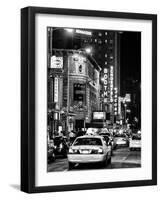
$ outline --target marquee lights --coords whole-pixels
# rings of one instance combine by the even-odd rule
[[[112,104],[113,100],[113,82],[114,78],[113,80],[114,73],[113,70],[113,66],[110,66],[110,101]]]
[[[92,36],[92,32],[89,31],[76,29],[76,33],[82,34],[90,36]]]
[[[104,97],[104,103],[107,103],[108,101],[108,69],[106,68],[104,68],[104,75],[103,79],[104,91],[103,95]]]
[[[114,89],[114,103],[115,101],[114,106],[114,115],[117,115],[118,111],[118,91],[116,87]]]
[[[59,78],[55,77],[54,82],[54,102],[56,102],[57,104],[58,100],[58,92],[59,94],[58,90],[59,92],[58,87],[58,79]]]

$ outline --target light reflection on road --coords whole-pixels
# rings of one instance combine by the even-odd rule
[[[97,164],[92,163],[88,164],[76,164],[73,170],[83,170],[102,169],[108,169],[127,168],[132,168],[141,167],[141,152],[139,151],[129,151],[129,148],[125,148],[121,147],[123,148],[119,148],[113,151],[112,159],[111,160],[111,164],[110,164],[106,167],[102,167],[101,165],[97,163]],[[60,157],[56,159],[55,162],[51,163],[48,164],[48,172],[61,171],[68,171],[68,165],[67,158],[62,158]]]

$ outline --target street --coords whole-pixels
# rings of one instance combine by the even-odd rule
[[[130,168],[141,167],[141,151],[136,151],[138,150],[133,151],[129,151],[129,148],[127,147],[121,147],[123,148],[118,148],[115,150],[113,150],[113,154],[111,160],[111,165],[110,163],[107,167],[103,167],[99,164],[81,164],[76,164],[73,170],[80,170],[103,169],[107,168],[107,169],[126,168]],[[48,172],[61,171],[68,171],[68,165],[67,158],[57,158],[55,161],[55,162],[48,164]]]

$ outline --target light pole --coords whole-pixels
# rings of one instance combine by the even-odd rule
[[[128,104],[124,103],[125,113],[125,126],[126,124],[126,111],[127,105]]]

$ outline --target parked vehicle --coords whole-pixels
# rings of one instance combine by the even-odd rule
[[[55,151],[53,143],[53,140],[51,140],[48,142],[47,151],[48,149],[47,154],[48,163],[51,162],[55,161],[56,156],[55,155]]]
[[[54,139],[54,144],[55,154],[56,156],[60,156],[67,157],[68,147],[69,149],[68,142],[68,141],[66,137],[62,136],[56,136]]]

